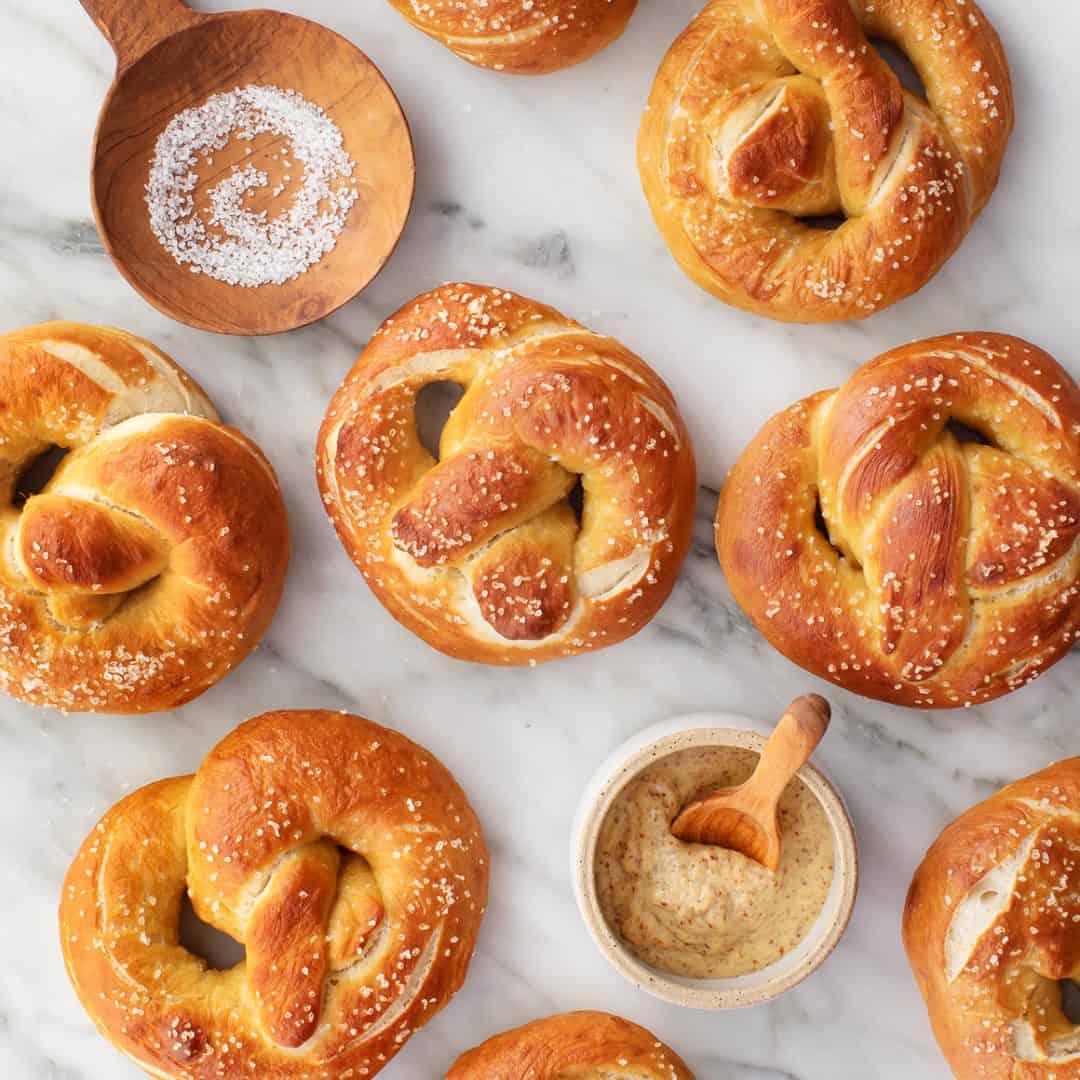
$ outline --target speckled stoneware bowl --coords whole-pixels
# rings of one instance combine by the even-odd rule
[[[587,785],[574,822],[571,849],[571,872],[578,904],[593,939],[612,966],[635,986],[666,1001],[686,1007],[721,1010],[751,1006],[774,999],[812,974],[835,949],[850,920],[856,898],[858,879],[858,856],[853,824],[839,794],[819,768],[809,763],[797,773],[820,802],[832,827],[835,846],[835,874],[825,905],[813,927],[796,949],[761,971],[736,978],[700,979],[671,975],[643,963],[617,936],[602,915],[595,882],[595,854],[601,827],[613,802],[626,783],[656,761],[678,751],[696,747],[732,746],[761,753],[768,733],[764,726],[745,717],[720,713],[701,713],[669,720],[646,729],[617,749],[599,768]]]

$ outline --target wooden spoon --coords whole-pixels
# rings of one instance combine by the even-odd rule
[[[318,24],[299,17],[266,10],[213,14],[197,14],[179,0],[80,0],[117,52],[117,75],[102,108],[95,139],[92,186],[94,212],[106,251],[129,282],[153,305],[172,318],[206,330],[249,335],[287,331],[322,318],[362,291],[388,259],[402,233],[412,200],[416,172],[408,125],[392,90],[369,59],[345,39]],[[178,264],[152,233],[144,193],[157,138],[173,116],[215,94],[251,84],[268,84],[297,91],[325,111],[343,133],[345,149],[356,163],[355,182],[360,194],[333,251],[292,282],[248,288],[232,286]],[[232,165],[244,161],[277,176],[282,167],[281,140],[263,137],[252,144],[233,140],[201,173],[195,204],[207,205],[209,190],[230,174]],[[252,211],[282,212],[268,187],[250,194],[244,202]]]
[[[744,784],[697,797],[684,807],[671,826],[671,832],[679,839],[688,842],[710,844],[735,850],[760,863],[775,873],[779,867],[782,845],[777,802],[793,776],[807,761],[827,731],[831,713],[829,703],[817,694],[802,695],[790,704],[766,744],[754,773]]]

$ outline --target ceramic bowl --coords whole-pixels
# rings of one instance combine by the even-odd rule
[[[797,948],[761,971],[735,978],[699,979],[667,974],[644,963],[620,940],[602,915],[595,883],[595,856],[600,829],[614,800],[627,783],[654,762],[682,749],[729,746],[762,752],[768,732],[756,722],[744,717],[720,713],[703,713],[672,719],[648,728],[618,748],[596,772],[586,787],[574,824],[571,851],[571,871],[578,904],[591,935],[610,964],[638,988],[671,1003],[693,1008],[723,1010],[750,1006],[772,1000],[812,974],[836,947],[850,920],[857,894],[858,858],[854,826],[839,794],[822,771],[810,763],[797,774],[819,801],[832,828],[835,847],[835,875],[823,909],[810,931]]]

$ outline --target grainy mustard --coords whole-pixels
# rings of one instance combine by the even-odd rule
[[[670,834],[670,824],[689,799],[708,791],[737,785],[748,779],[759,759],[755,752],[732,747],[681,750],[650,765],[619,792],[600,829],[595,872],[600,907],[609,925],[641,960],[667,973],[698,978],[727,978],[762,970],[794,949],[809,931],[824,906],[834,874],[834,833],[821,805],[802,781],[794,778],[782,795],[779,806],[783,847],[780,867],[775,875],[747,857],[724,848],[682,842]]]

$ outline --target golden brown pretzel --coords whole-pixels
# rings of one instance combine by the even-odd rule
[[[218,681],[255,647],[279,601],[289,554],[287,516],[273,470],[256,446],[234,429],[223,426],[202,390],[154,345],[118,330],[59,322],[24,329],[0,337],[0,689],[29,702],[77,711],[143,712],[180,706]],[[71,449],[42,491],[19,504],[17,487],[25,470],[52,446]]]
[[[904,916],[904,941],[912,968],[925,998],[936,1037],[958,1080],[1080,1080],[1080,1029],[1063,1015],[1061,981],[1080,978],[1080,758],[1068,759],[1011,785],[959,817],[934,843],[912,881]]]
[[[1013,118],[1010,75],[998,37],[973,0],[712,0],[671,48],[658,73],[639,135],[639,171],[656,221],[675,258],[697,283],[729,304],[776,319],[812,323],[863,318],[909,295],[926,283],[958,246],[996,185]],[[907,92],[871,43],[873,38],[891,41],[906,53],[924,80],[929,104]],[[838,229],[821,229],[801,219],[842,214],[847,218]]]
[[[717,551],[735,598],[772,644],[797,664],[851,691],[901,704],[942,709],[990,700],[1026,684],[1067,652],[1080,635],[1080,389],[1051,356],[1024,341],[998,334],[968,333],[928,340],[892,350],[859,369],[843,387],[807,398],[769,421],[744,452],[723,489],[716,521]],[[989,442],[967,441],[974,431]],[[815,521],[819,503],[824,530]]]
[[[264,714],[242,725],[209,754],[196,775],[151,784],[116,804],[89,836],[67,874],[59,912],[64,961],[83,1005],[105,1037],[151,1075],[186,1080],[335,1080],[376,1075],[413,1033],[446,1004],[465,978],[487,897],[487,853],[478,821],[451,773],[428,752],[394,731],[345,713],[295,711]],[[201,918],[246,945],[246,960],[229,971],[214,971],[178,943],[181,902],[185,889]]]
[[[543,74],[582,62],[620,37],[636,7],[637,0],[462,0],[391,0],[392,5],[420,30],[475,65],[515,74]]]
[[[614,644],[643,628],[669,594],[689,545],[695,501],[695,467],[688,434],[670,393],[656,374],[618,342],[589,331],[550,308],[503,290],[453,283],[419,297],[382,324],[330,405],[318,444],[318,476],[326,507],[347,551],[392,615],[436,648],[458,658],[502,664],[531,663]],[[417,437],[416,398],[426,384],[447,380],[466,387],[442,433],[439,462],[435,462]],[[585,499],[580,527],[568,500],[580,476]]]
[[[646,1030],[622,1018],[601,1012],[575,1012],[542,1019],[494,1037],[460,1057],[446,1075],[446,1080],[694,1080],[693,1074],[678,1056]]]

